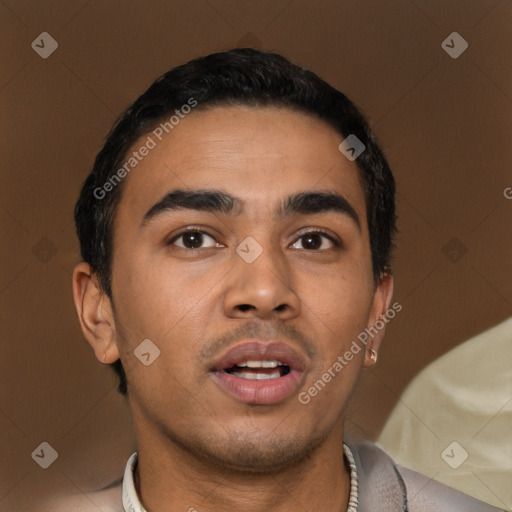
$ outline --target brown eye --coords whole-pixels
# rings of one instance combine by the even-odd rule
[[[195,249],[211,247],[215,247],[217,243],[213,237],[202,231],[194,230],[190,230],[182,233],[176,237],[171,240],[170,244],[186,249]]]
[[[319,232],[310,232],[302,235],[298,238],[297,242],[294,243],[292,247],[295,249],[302,249],[318,251],[319,250],[326,250],[336,246],[335,242],[330,237],[323,233]]]

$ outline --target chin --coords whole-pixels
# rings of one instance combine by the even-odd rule
[[[277,436],[274,429],[265,434],[260,431],[248,431],[232,433],[221,441],[210,439],[205,444],[201,454],[209,463],[229,471],[239,473],[266,474],[280,471],[297,465],[308,458],[312,451],[322,443],[323,439],[306,439],[291,432],[285,435]]]

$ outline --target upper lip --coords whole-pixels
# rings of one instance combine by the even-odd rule
[[[305,367],[305,362],[303,357],[294,349],[279,340],[270,342],[254,339],[253,340],[242,342],[228,350],[214,362],[211,371],[221,371],[232,367],[239,363],[247,361],[276,360],[291,368],[293,370],[304,371]]]

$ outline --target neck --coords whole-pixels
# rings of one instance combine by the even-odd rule
[[[167,512],[179,510],[194,512],[215,512],[219,510],[243,510],[249,512],[282,512],[296,509],[311,510],[321,510],[325,512],[346,512],[350,488],[349,471],[343,456],[343,423],[341,419],[324,442],[305,458],[291,466],[268,472],[256,472],[228,469],[196,457],[175,443],[166,439],[159,439],[159,435],[138,435],[138,464],[135,473],[135,484],[139,498],[148,512]]]

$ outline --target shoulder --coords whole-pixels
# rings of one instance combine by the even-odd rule
[[[498,512],[501,510],[459,491],[454,489],[426,476],[406,468],[396,465],[397,469],[403,479],[407,492],[409,508],[409,512],[458,512],[462,511],[481,512]]]
[[[498,512],[501,510],[453,489],[426,476],[398,465],[382,450],[374,444],[366,441],[360,442],[349,442],[347,442],[354,456],[359,475],[359,498],[360,512],[369,512],[380,508],[388,511],[429,512]]]

